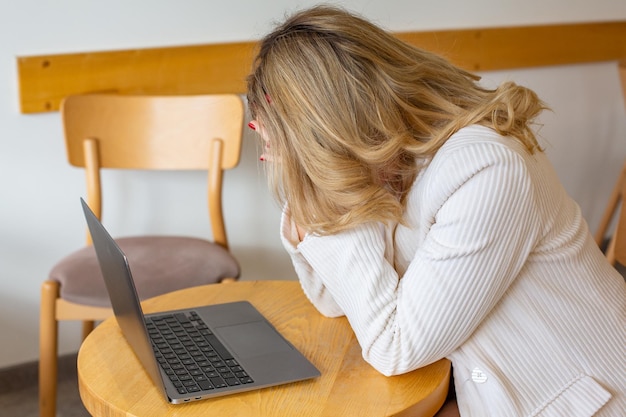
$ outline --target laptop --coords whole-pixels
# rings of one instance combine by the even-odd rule
[[[216,397],[314,378],[320,375],[319,370],[276,330],[253,305],[246,301],[234,302],[168,311],[144,315],[138,298],[127,258],[82,198],[81,202],[111,302],[115,316],[125,338],[147,373],[169,403],[176,404]]]

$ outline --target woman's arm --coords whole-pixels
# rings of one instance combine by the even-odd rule
[[[520,271],[536,239],[536,222],[530,177],[520,156],[503,146],[483,145],[488,150],[473,146],[469,156],[464,150],[448,155],[438,168],[441,174],[434,186],[445,196],[436,212],[434,222],[401,280],[386,256],[386,230],[382,224],[369,224],[332,236],[309,236],[297,246],[297,269],[306,291],[315,291],[316,307],[322,298],[324,309],[334,303],[332,313],[342,311],[347,316],[363,350],[363,357],[383,374],[390,375],[406,372],[444,357],[457,348],[476,328],[497,302]]]

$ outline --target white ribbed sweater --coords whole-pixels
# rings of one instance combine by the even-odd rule
[[[306,294],[321,313],[330,317],[346,315],[362,348],[364,359],[386,376],[403,373],[447,357],[452,361],[461,416],[626,416],[626,286],[622,277],[609,265],[593,241],[577,204],[566,194],[543,152],[531,156],[516,139],[504,138],[484,126],[465,127],[448,140],[417,179],[408,197],[405,225],[369,224],[331,236],[309,235],[299,243],[287,211],[282,215],[281,236]]]

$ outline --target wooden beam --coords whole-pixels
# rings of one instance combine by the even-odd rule
[[[140,94],[160,93],[167,94],[220,93],[242,93],[245,89],[245,78],[252,62],[254,43],[237,43],[142,49],[23,57],[18,57],[21,105],[22,113],[29,113],[57,110],[62,98],[71,94],[97,92],[135,93]]]
[[[459,66],[474,71],[484,71],[572,64],[626,59],[626,21],[613,22],[497,28],[402,33],[397,36],[411,44],[442,54]]]
[[[204,45],[32,56],[17,57],[21,112],[26,113],[57,111],[61,99],[67,95],[94,92],[182,94],[207,93],[244,93],[246,88],[245,78],[252,65],[256,42],[242,42]],[[484,71],[617,60],[626,59],[626,21],[610,22],[473,29],[396,33],[398,37],[410,43],[445,56],[453,62],[472,71]]]

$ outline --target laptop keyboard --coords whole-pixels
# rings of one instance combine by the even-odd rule
[[[252,379],[238,363],[197,314],[193,312],[169,314],[146,318],[146,324],[158,362],[180,394],[193,393],[201,391],[253,383]]]

